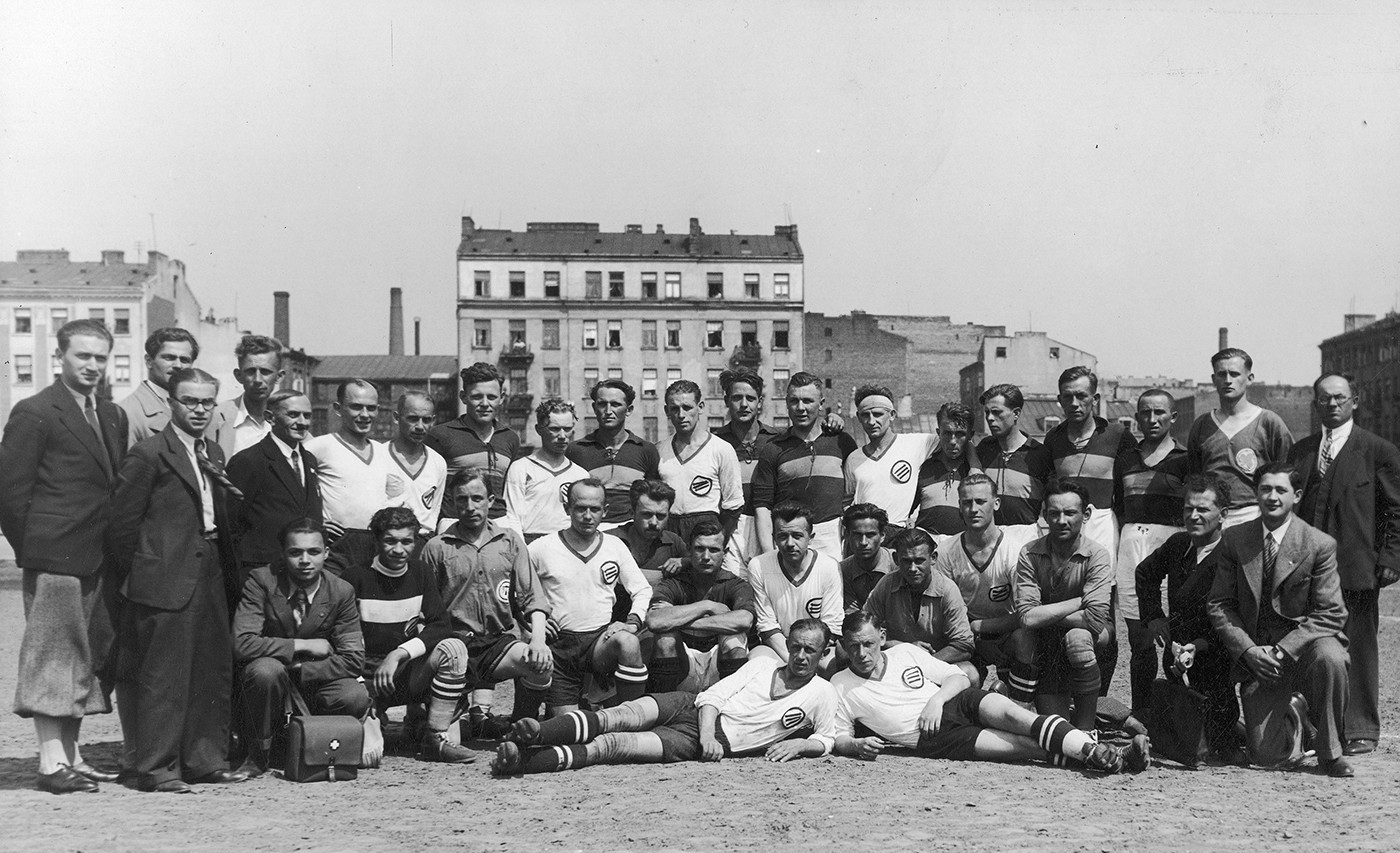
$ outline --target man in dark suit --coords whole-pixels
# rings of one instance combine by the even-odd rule
[[[190,793],[190,783],[243,782],[247,774],[227,768],[232,656],[225,585],[226,568],[231,569],[232,551],[224,505],[231,486],[222,470],[222,452],[216,443],[201,438],[217,402],[218,380],[202,370],[188,368],[173,372],[170,381],[171,422],[163,431],[133,446],[122,464],[114,494],[107,546],[116,566],[126,604],[119,632],[121,663],[118,685],[118,703],[129,704],[134,725],[126,734],[138,786],[147,792]]]
[[[1331,373],[1314,382],[1314,404],[1324,431],[1300,441],[1292,450],[1291,460],[1303,478],[1302,497],[1296,513],[1308,523],[1333,536],[1338,544],[1337,559],[1343,598],[1348,614],[1345,628],[1351,660],[1346,717],[1343,724],[1345,755],[1367,754],[1375,750],[1380,730],[1378,683],[1378,589],[1400,580],[1400,453],[1394,445],[1358,426],[1352,420],[1357,398],[1351,377]]]
[[[267,401],[267,410],[271,424],[271,433],[252,446],[234,456],[228,463],[228,477],[242,494],[234,512],[234,536],[239,566],[235,596],[240,595],[250,571],[280,562],[280,531],[291,521],[302,518],[322,522],[322,504],[315,457],[301,445],[310,435],[311,405],[305,393],[291,390],[273,392]]]
[[[1274,757],[1261,761],[1261,754],[1279,739],[1279,729],[1295,690],[1306,700],[1307,715],[1316,731],[1315,747],[1320,766],[1332,777],[1351,777],[1355,773],[1342,753],[1341,733],[1347,695],[1346,611],[1341,596],[1334,539],[1292,514],[1300,492],[1300,477],[1287,463],[1272,463],[1259,470],[1255,491],[1261,517],[1227,530],[1219,547],[1216,576],[1207,605],[1211,622],[1233,659],[1242,678],[1241,696],[1251,752],[1257,763],[1274,763]]]
[[[288,523],[280,536],[283,549],[276,573],[266,566],[252,571],[238,605],[234,626],[236,660],[244,665],[241,675],[245,733],[250,737],[248,761],[242,767],[251,777],[266,772],[272,742],[284,720],[291,689],[299,690],[313,713],[364,717],[372,705],[366,686],[358,680],[365,661],[365,648],[354,589],[346,582],[323,569],[327,553],[321,523],[305,517]]]
[[[112,642],[110,579],[104,569],[103,541],[109,522],[109,494],[115,471],[125,451],[128,423],[123,410],[96,397],[112,349],[112,335],[100,321],[76,320],[57,330],[60,380],[14,406],[0,442],[0,529],[15,551],[17,564],[23,570],[22,591],[26,623],[20,654],[14,712],[33,719],[39,743],[39,788],[56,794],[97,790],[97,782],[116,780],[116,774],[94,768],[82,759],[76,741],[85,714],[110,712],[109,685],[104,684]]]

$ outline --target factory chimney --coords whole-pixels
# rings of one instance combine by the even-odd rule
[[[274,296],[274,337],[286,347],[290,348],[289,331],[289,293],[285,291],[275,291]]]
[[[1223,350],[1229,347],[1228,339],[1229,333],[1228,327],[1219,327],[1218,350]]]
[[[403,322],[402,289],[398,287],[391,287],[390,292],[389,343],[389,355],[404,355],[404,333]]]

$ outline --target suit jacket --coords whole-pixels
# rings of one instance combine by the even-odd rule
[[[203,538],[203,516],[199,483],[194,466],[173,425],[134,446],[123,461],[112,500],[113,508],[107,541],[124,597],[131,601],[160,610],[177,611],[188,605],[200,581],[201,560],[207,548],[217,548],[222,569],[227,575],[234,565],[224,489],[210,477],[219,540],[211,542]],[[206,448],[211,461],[222,465],[222,451],[212,442]]]
[[[18,566],[47,573],[81,576],[93,575],[103,563],[104,540],[110,517],[110,491],[125,450],[128,426],[125,412],[108,401],[97,401],[96,410],[103,437],[100,442],[71,393],[59,381],[14,405],[0,441],[0,529],[15,550]]]
[[[140,442],[161,432],[169,424],[170,416],[169,403],[154,392],[148,382],[143,380],[131,394],[121,400],[118,404],[126,413],[129,423],[128,449]]]
[[[233,457],[228,464],[227,472],[230,479],[243,494],[243,498],[235,502],[234,530],[238,559],[244,563],[274,563],[280,550],[278,535],[286,524],[299,518],[308,517],[320,522],[322,518],[322,502],[316,470],[316,457],[299,446],[305,480],[304,487],[270,435]]]
[[[1333,539],[1294,516],[1278,549],[1273,590],[1261,591],[1263,567],[1263,521],[1257,519],[1226,530],[1217,549],[1217,570],[1207,606],[1211,622],[1236,662],[1251,646],[1276,644],[1291,659],[1297,659],[1306,644],[1329,635],[1346,643],[1343,629],[1347,611],[1342,601],[1336,559],[1336,544]],[[1294,624],[1283,636],[1265,636],[1259,625],[1260,603],[1264,594],[1269,594],[1275,613]]]
[[[1136,587],[1142,623],[1147,623],[1160,618],[1168,619],[1170,636],[1173,641],[1184,644],[1203,638],[1208,644],[1207,649],[1199,649],[1191,681],[1204,690],[1217,685],[1228,686],[1231,665],[1229,653],[1216,634],[1207,611],[1207,604],[1217,571],[1220,544],[1198,563],[1195,548],[1187,533],[1175,533],[1140,563],[1136,570]],[[1165,614],[1162,606],[1161,583],[1166,579],[1168,608]],[[1169,645],[1163,653],[1165,670],[1170,673],[1171,651]]]
[[[1350,435],[1324,476],[1317,471],[1322,435],[1310,435],[1294,446],[1289,458],[1304,476],[1303,497],[1296,511],[1308,523],[1334,537],[1338,546],[1337,556],[1342,588],[1350,590],[1368,590],[1377,588],[1379,568],[1400,569],[1400,454],[1395,445],[1354,424]]]
[[[349,584],[327,571],[322,571],[320,588],[300,627],[296,626],[291,603],[292,585],[284,573],[274,574],[269,568],[258,568],[250,574],[237,608],[233,626],[235,659],[241,663],[262,657],[271,657],[286,665],[294,663],[294,639],[324,639],[330,642],[333,654],[324,659],[303,661],[301,668],[301,681],[304,686],[314,686],[339,679],[359,677],[364,664],[365,647],[354,590]]]

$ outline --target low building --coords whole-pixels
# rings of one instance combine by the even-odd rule
[[[319,435],[339,430],[340,422],[332,407],[340,384],[349,379],[363,379],[374,384],[379,393],[380,407],[370,437],[379,440],[392,439],[395,434],[392,412],[400,395],[410,391],[425,392],[435,401],[438,422],[454,418],[458,410],[457,384],[458,362],[454,355],[333,355],[316,357],[311,381],[312,433]]]
[[[1012,335],[985,335],[981,343],[977,360],[959,370],[961,400],[976,412],[979,432],[986,430],[981,420],[979,398],[985,389],[998,384],[1012,384],[1018,387],[1027,401],[1034,399],[1054,399],[1058,392],[1058,377],[1067,368],[1080,364],[1096,371],[1098,361],[1094,355],[1050,338],[1043,332],[1017,332]]]
[[[988,336],[1005,336],[1005,326],[952,322],[949,316],[872,314],[880,330],[905,337],[911,344],[908,377],[908,387],[914,412],[935,413],[943,404],[961,399],[960,369],[978,357],[984,338]]]

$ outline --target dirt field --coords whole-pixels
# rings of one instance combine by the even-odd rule
[[[223,850],[316,851],[466,850],[767,850],[774,849],[969,850],[1298,850],[1376,851],[1400,849],[1400,590],[1382,594],[1384,736],[1378,753],[1355,759],[1356,779],[1333,781],[1312,771],[1283,773],[1211,767],[1194,773],[1166,763],[1137,776],[1098,777],[1040,766],[1006,766],[887,756],[871,764],[837,757],[775,766],[755,758],[708,765],[592,768],[575,773],[492,780],[484,764],[445,768],[395,756],[351,784],[296,785],[270,776],[237,786],[203,786],[197,796],[159,796],[105,784],[98,794],[57,797],[33,790],[35,751],[31,724],[7,713],[0,716],[0,851]],[[0,569],[0,700],[10,707],[23,617],[12,563]],[[84,729],[88,756],[115,765],[120,735],[115,715],[90,718]],[[1126,672],[1120,667],[1113,694],[1125,699]]]

